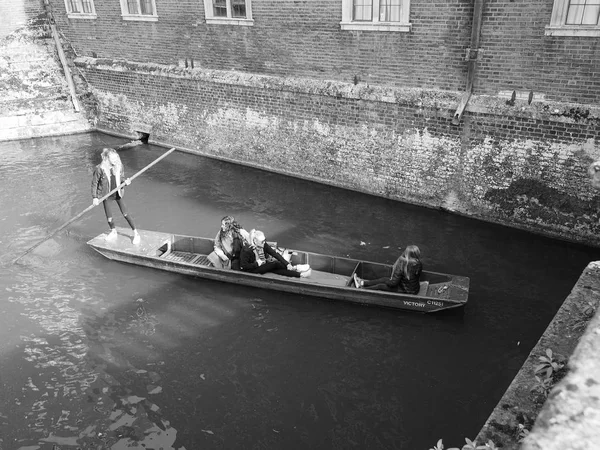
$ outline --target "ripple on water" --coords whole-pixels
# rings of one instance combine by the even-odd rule
[[[94,303],[96,312],[103,299],[90,298],[90,290],[83,281],[68,278],[69,266],[50,261],[17,273],[17,279],[9,288],[9,302],[19,304],[28,320],[36,323],[38,331],[22,335],[23,357],[30,365],[23,383],[21,397],[15,400],[15,407],[25,415],[27,432],[21,429],[20,437],[29,436],[31,441],[69,446],[88,444],[113,449],[173,448],[178,433],[160,414],[160,409],[152,400],[131,395],[128,388],[123,388],[113,368],[130,371],[139,384],[145,385],[148,397],[159,393],[163,389],[157,383],[161,378],[155,373],[136,369],[129,361],[114,353],[115,337],[121,324],[112,313],[104,312],[109,319],[109,326],[89,335],[89,318],[83,311]],[[146,336],[151,335],[157,320],[140,302],[136,315],[139,324],[135,330]]]

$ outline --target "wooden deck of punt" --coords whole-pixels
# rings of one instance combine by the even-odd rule
[[[354,303],[424,312],[433,312],[465,306],[468,300],[469,278],[455,275],[427,271],[423,271],[421,278],[421,290],[417,295],[355,288],[352,279],[354,272],[361,278],[371,279],[389,276],[391,272],[391,265],[293,250],[292,264],[309,264],[313,270],[311,276],[306,278],[285,277],[271,273],[263,275],[214,268],[206,258],[213,248],[213,239],[142,230],[138,230],[141,236],[141,242],[138,246],[131,243],[131,229],[117,228],[117,240],[105,241],[106,234],[101,234],[87,242],[91,247],[109,259],[158,269],[220,281],[325,298]]]

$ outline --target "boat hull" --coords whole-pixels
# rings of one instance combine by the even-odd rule
[[[391,266],[382,264],[299,251],[293,251],[292,264],[310,264],[314,274],[307,278],[284,277],[272,274],[261,275],[240,271],[217,269],[207,263],[206,256],[212,249],[212,239],[141,230],[142,244],[136,245],[131,244],[131,231],[119,228],[117,239],[108,243],[102,234],[90,240],[89,245],[108,259],[151,268],[218,281],[255,287],[365,305],[423,312],[427,313],[462,307],[468,302],[469,278],[433,272],[423,272],[422,278],[430,280],[424,292],[416,295],[356,288],[351,283],[351,275],[355,272],[362,278],[373,278],[391,272]]]

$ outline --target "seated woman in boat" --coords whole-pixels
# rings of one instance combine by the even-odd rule
[[[249,242],[250,237],[248,232],[242,228],[240,224],[236,222],[234,218],[230,216],[225,216],[221,221],[221,227],[215,238],[214,245],[214,251],[208,255],[208,259],[212,263],[214,267],[219,268],[239,270],[239,260],[240,252],[244,242]]]
[[[311,268],[307,265],[299,266],[293,266],[280,254],[266,242],[266,238],[263,232],[258,230],[252,230],[250,233],[250,244],[244,244],[241,250],[240,259],[241,270],[253,273],[261,274],[272,272],[276,274],[290,277],[305,278],[311,276]]]
[[[422,270],[422,264],[420,260],[420,249],[415,245],[409,245],[393,265],[391,276],[372,280],[366,280],[360,278],[354,273],[354,282],[356,287],[376,290],[395,291],[411,294],[418,294],[420,287],[420,277]]]

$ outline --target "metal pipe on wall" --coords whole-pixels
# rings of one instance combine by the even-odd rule
[[[482,15],[484,4],[484,0],[474,0],[474,4],[472,28],[470,48],[467,49],[466,57],[467,63],[467,79],[466,90],[461,99],[453,118],[452,122],[454,125],[458,125],[472,93],[474,79],[476,71],[477,62],[479,58],[480,48],[479,50],[482,21]]]

